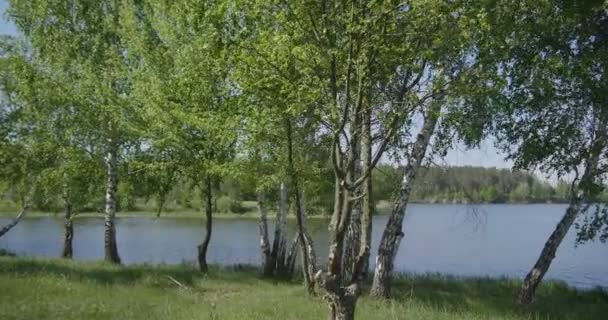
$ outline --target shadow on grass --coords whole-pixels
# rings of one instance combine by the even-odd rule
[[[429,274],[431,275],[402,276],[396,282],[392,294],[399,303],[415,302],[424,304],[435,309],[451,312],[472,312],[485,315],[490,318],[494,315],[503,315],[510,314],[535,319],[608,319],[608,293],[599,289],[582,291],[571,288],[561,282],[549,281],[541,284],[537,292],[536,300],[532,305],[524,306],[520,305],[515,302],[521,282],[513,279],[467,278],[454,277]]]
[[[91,281],[108,285],[127,285],[138,284],[165,287],[175,286],[174,279],[185,286],[192,286],[198,281],[208,280],[251,285],[262,282],[275,284],[284,283],[292,283],[297,280],[290,280],[260,277],[259,267],[245,265],[238,265],[227,267],[211,266],[208,273],[202,273],[195,266],[186,264],[176,265],[136,265],[126,266],[114,265],[102,262],[81,262],[55,259],[51,260],[14,258],[0,257],[0,274],[12,274],[19,277],[28,276],[42,276],[46,275],[57,276],[74,281]]]

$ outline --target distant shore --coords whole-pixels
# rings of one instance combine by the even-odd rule
[[[140,217],[166,219],[174,219],[178,218],[193,219],[197,219],[204,218],[204,213],[199,210],[190,209],[186,210],[169,210],[161,212],[160,217],[155,211],[146,209],[131,211],[120,211],[115,214],[119,218],[136,218]],[[259,214],[257,210],[249,204],[247,211],[241,213],[221,212],[213,212],[214,219],[259,219]],[[564,204],[561,202],[523,202],[513,203],[509,202],[501,203],[478,203],[428,202],[413,202],[410,204],[421,205],[452,205],[456,204],[465,205],[514,205],[537,204]],[[27,213],[26,217],[34,218],[38,217],[63,217],[63,212],[45,212],[33,210]],[[392,202],[381,200],[376,206],[376,215],[382,215],[389,214],[392,208]],[[16,216],[20,209],[15,207],[4,207],[0,209],[0,217],[4,217],[8,218]],[[103,218],[104,212],[82,212],[75,215],[73,219],[84,218]],[[309,215],[308,218],[318,220],[330,219],[328,215]],[[268,211],[268,218],[273,219],[276,213],[273,211]],[[287,219],[294,219],[295,215],[289,214]]]

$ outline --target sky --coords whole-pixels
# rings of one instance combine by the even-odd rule
[[[4,12],[5,12],[8,6],[7,0],[0,0],[0,11],[2,14],[0,20],[0,34],[15,34],[16,30],[13,24],[6,21]]]
[[[439,162],[439,164],[445,164],[453,166],[481,166],[486,167],[509,168],[511,167],[511,163],[504,161],[504,154],[500,154],[491,141],[488,140],[483,142],[479,148],[471,150],[467,150],[463,145],[456,145],[448,154],[444,160]],[[7,0],[0,0],[0,11],[2,14],[0,18],[0,34],[16,34],[16,27],[6,19],[5,12],[8,6]]]
[[[480,147],[475,149],[468,149],[461,145],[456,145],[448,154],[445,159],[445,161],[448,165],[461,166],[478,166],[487,167],[510,168],[513,164],[504,160],[505,156],[496,149],[491,140],[486,140],[482,142]]]

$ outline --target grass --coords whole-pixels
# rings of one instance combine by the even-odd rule
[[[248,267],[212,268],[208,275],[202,275],[192,266],[114,266],[101,263],[88,263],[59,260],[39,260],[19,258],[0,257],[0,319],[147,319],[293,319],[301,320],[325,318],[327,310],[322,298],[307,298],[300,281],[286,282],[260,278],[256,269]],[[528,307],[517,306],[513,301],[519,282],[506,279],[466,279],[432,275],[420,276],[404,276],[398,279],[395,288],[395,300],[386,302],[363,297],[357,307],[357,319],[570,319],[575,320],[604,319],[608,311],[608,294],[599,290],[589,291],[577,291],[562,284],[553,282],[545,284],[539,289],[538,302]]]

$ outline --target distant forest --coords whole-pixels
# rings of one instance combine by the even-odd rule
[[[477,167],[441,167],[431,166],[423,169],[414,187],[412,201],[420,203],[533,203],[566,202],[568,197],[568,182],[560,181],[553,185],[528,172],[504,169]],[[402,176],[402,169],[387,165],[381,165],[374,173],[374,198],[380,200],[388,200],[397,188]]]
[[[477,167],[432,167],[423,168],[415,184],[411,201],[417,203],[561,203],[567,201],[569,187],[567,182],[559,181],[553,185],[528,172],[504,169]],[[117,196],[119,211],[158,211],[159,192],[150,188],[156,183],[128,174],[126,179],[119,181]],[[216,184],[215,211],[221,213],[241,213],[255,210],[256,193],[254,186],[246,181],[227,178]],[[310,214],[328,214],[333,206],[333,177],[329,172],[320,171],[317,176],[310,176],[306,186],[306,199]],[[199,210],[201,206],[201,195],[198,186],[193,185],[185,179],[177,179],[170,190],[164,197],[163,211]],[[387,165],[380,165],[373,172],[373,198],[376,203],[393,200],[398,189],[403,175],[403,168]],[[61,212],[61,197],[50,190],[39,189],[34,192],[32,208],[39,211]],[[103,212],[103,185],[100,180],[98,186],[86,194],[88,204],[82,211]],[[13,196],[15,192],[5,185],[4,207],[13,208],[18,199]],[[269,201],[276,206],[278,198],[278,190],[269,192]],[[608,199],[608,195],[604,193],[601,198]]]
[[[433,166],[422,168],[414,187],[411,201],[418,203],[560,203],[567,202],[569,186],[566,181],[561,180],[553,184],[547,182],[533,174],[523,171],[516,171],[505,169],[466,166],[462,167],[442,167]],[[373,198],[375,202],[393,200],[403,177],[403,168],[385,164],[377,167],[373,172]],[[307,198],[314,207],[319,207],[324,209],[331,208],[333,199],[333,176],[329,174],[324,178],[318,176]],[[234,199],[250,201],[255,201],[255,193],[253,189],[234,181],[227,181],[221,185],[222,192]]]

